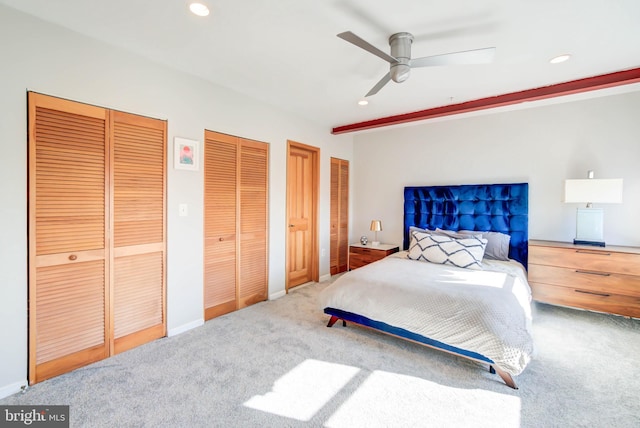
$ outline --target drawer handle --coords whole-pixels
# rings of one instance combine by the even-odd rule
[[[576,253],[589,254],[594,255],[598,255],[609,256],[612,254],[610,253],[600,252],[596,251],[584,250],[576,250]]]
[[[575,270],[576,273],[585,274],[595,275],[607,277],[611,275],[610,273],[595,272],[589,271],[579,270]]]
[[[77,259],[77,255],[71,254],[73,255],[69,255],[68,259],[72,261],[75,261]]]
[[[595,295],[603,297],[609,297],[610,295],[610,294],[587,291],[579,290],[574,290],[574,291],[579,293]]]

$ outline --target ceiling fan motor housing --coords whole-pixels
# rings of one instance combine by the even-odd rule
[[[411,47],[413,40],[413,35],[406,32],[392,34],[389,39],[390,53],[398,62],[390,65],[390,73],[392,81],[399,83],[403,82],[409,78],[410,74]]]
[[[388,83],[392,81],[399,83],[406,81],[409,77],[411,68],[463,64],[482,64],[492,62],[496,48],[492,47],[435,55],[411,59],[411,46],[414,39],[412,34],[405,32],[394,33],[389,39],[390,54],[381,50],[349,31],[345,31],[337,36],[354,45],[377,56],[390,64],[390,69],[365,96],[368,97],[375,94]]]

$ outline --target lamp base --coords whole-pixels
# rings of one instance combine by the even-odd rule
[[[605,242],[599,241],[593,241],[577,239],[573,240],[574,245],[588,245],[592,246],[605,247]]]
[[[370,244],[372,244],[372,246],[379,246],[380,244],[380,242],[378,241],[374,241]]]

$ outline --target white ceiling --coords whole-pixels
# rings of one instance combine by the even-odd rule
[[[4,4],[136,53],[152,60],[200,77],[308,118],[327,128],[513,92],[633,68],[640,66],[640,0],[468,0],[446,1],[409,0],[203,0],[213,12],[206,18],[197,17],[188,12],[187,0],[0,0]],[[496,46],[496,56],[493,64],[422,68],[413,70],[410,78],[402,84],[390,82],[362,108],[356,104],[388,70],[389,65],[379,58],[338,38],[336,33],[351,31],[388,53],[388,37],[395,32],[411,32],[415,38],[412,49],[413,58],[450,52]],[[573,54],[571,61],[554,65],[548,62],[550,58],[563,53]]]

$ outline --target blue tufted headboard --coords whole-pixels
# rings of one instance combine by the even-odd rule
[[[510,258],[517,260],[527,267],[528,251],[528,183],[511,184],[435,186],[404,187],[404,237],[403,248],[407,251],[410,241],[409,228],[413,226],[430,229],[493,231],[511,235],[509,254]]]

